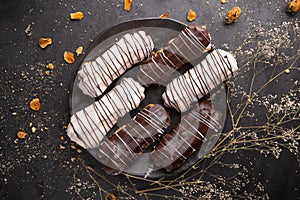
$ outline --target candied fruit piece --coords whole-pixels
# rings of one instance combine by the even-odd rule
[[[39,99],[40,98],[35,98],[31,100],[30,104],[30,108],[35,111],[38,111],[40,109],[41,105]]]
[[[46,65],[46,68],[50,70],[54,69],[54,65],[51,63],[50,63]]]
[[[237,21],[239,17],[240,13],[241,15],[241,11],[240,7],[233,7],[232,9],[228,11],[227,15],[225,17],[225,22],[226,24],[230,24]]]
[[[49,45],[52,44],[52,39],[50,38],[40,38],[39,41],[39,45],[41,48],[45,48]]]
[[[72,52],[66,51],[64,53],[64,59],[67,63],[71,64],[74,63],[75,60],[74,55]]]
[[[169,13],[162,13],[164,14],[160,15],[160,18],[169,18]]]
[[[105,196],[105,200],[116,200],[116,198],[114,194],[112,193],[107,193]]]
[[[194,10],[189,9],[187,16],[187,20],[190,22],[195,20],[196,16],[196,12],[192,11]]]
[[[75,20],[81,20],[84,16],[84,14],[83,13],[79,11],[80,12],[70,13],[70,19]]]
[[[300,7],[300,0],[291,0],[288,4],[288,11],[292,13],[297,13],[299,11]]]
[[[27,135],[27,133],[23,131],[18,131],[17,133],[17,137],[21,139],[24,139]]]
[[[124,0],[124,10],[129,11],[130,11],[132,2],[134,0]]]

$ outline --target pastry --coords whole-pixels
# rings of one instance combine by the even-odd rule
[[[208,54],[204,60],[200,63],[188,71],[172,80],[166,87],[166,89],[162,96],[164,101],[164,104],[169,107],[173,107],[179,112],[184,112],[187,110],[202,97],[207,94],[211,91],[221,83],[226,80],[233,76],[238,69],[236,60],[231,54],[223,50],[217,49]]]
[[[171,132],[164,135],[151,154],[152,159],[155,165],[160,168],[164,168],[167,172],[171,172],[177,169],[194,153],[200,149],[203,143],[207,141],[206,135],[210,128],[214,133],[218,133],[220,126],[220,122],[222,115],[220,111],[216,111],[212,106],[210,102],[205,101],[196,105],[196,107],[182,117],[180,123],[175,126],[171,131]]]
[[[116,174],[121,172],[125,169],[137,158],[139,154],[143,153],[148,147],[156,141],[159,135],[163,133],[165,129],[169,126],[170,120],[169,115],[161,105],[155,104],[149,104],[142,110],[129,122],[103,141],[100,145],[98,149],[96,149],[96,154],[98,158],[106,167],[106,171]]]
[[[145,31],[139,31],[132,34],[127,34],[122,37],[118,42],[107,50],[93,61],[83,62],[82,67],[78,72],[78,76],[79,80],[78,86],[82,91],[83,93],[92,97],[97,97],[101,95],[113,81],[122,75],[126,70],[130,68],[135,64],[147,58],[152,51],[154,46],[153,42],[150,36],[146,35]]]
[[[172,76],[176,70],[180,69],[184,66],[189,62],[194,60],[200,57],[206,51],[211,49],[210,36],[207,30],[197,25],[188,26],[178,34],[178,36],[171,40],[165,48],[161,49],[157,52],[150,58],[146,60],[141,64],[140,69],[137,75],[140,82],[144,85],[148,86],[152,84],[160,85],[164,85]]]
[[[115,86],[112,90],[103,96],[100,100],[81,110],[72,115],[71,120],[68,126],[67,133],[71,140],[75,142],[85,148],[90,149],[97,148],[104,137],[115,124],[119,118],[123,116],[130,111],[137,108],[145,96],[144,93],[144,89],[139,83],[135,81],[131,78],[124,78],[119,85]]]

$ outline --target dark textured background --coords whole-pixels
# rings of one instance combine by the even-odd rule
[[[70,142],[63,127],[69,123],[69,108],[68,101],[70,85],[78,64],[83,56],[76,58],[75,64],[66,64],[63,60],[63,54],[65,50],[73,51],[81,45],[86,49],[93,39],[103,30],[126,20],[147,17],[156,17],[166,12],[173,18],[186,23],[186,12],[191,8],[196,11],[198,15],[195,22],[206,26],[213,37],[214,44],[228,44],[229,49],[234,49],[243,39],[243,35],[250,29],[253,24],[260,24],[266,29],[285,21],[291,21],[299,17],[299,13],[293,16],[286,13],[286,2],[282,0],[271,0],[241,1],[229,0],[229,3],[222,5],[219,0],[210,1],[194,0],[134,0],[131,11],[124,11],[122,1],[89,0],[85,1],[71,0],[53,0],[49,1],[35,0],[0,0],[0,92],[1,96],[0,107],[0,198],[5,199],[73,199],[99,199],[103,195],[92,182],[88,173],[83,167],[82,163],[77,161],[71,163],[71,158],[80,158],[102,174],[102,165],[98,163],[84,150],[80,153],[70,147]],[[278,160],[273,157],[262,158],[258,153],[241,152],[240,156],[246,166],[251,161],[254,165],[250,175],[252,181],[261,181],[266,187],[266,191],[271,199],[296,199],[300,197],[299,164],[294,156],[284,150]],[[236,4],[244,10],[238,22],[230,26],[224,26],[223,18],[227,10]],[[42,105],[38,112],[31,111],[28,104],[35,94],[39,97]],[[41,49],[37,44],[40,37],[51,37],[54,43],[45,49]],[[70,21],[69,12],[81,11],[86,15],[82,21]],[[126,184],[127,179],[121,175],[116,177],[106,176],[116,183]],[[24,130],[29,134],[25,140],[16,140],[16,133],[20,130]],[[45,65],[51,61],[55,66],[49,76],[45,75]],[[81,193],[70,192],[70,187],[74,184],[83,189]],[[31,133],[30,123],[38,129],[35,133]],[[31,24],[31,34],[25,33],[25,29]],[[252,191],[253,184],[244,190]],[[228,156],[228,160],[235,161],[234,157]],[[149,184],[142,181],[137,184]],[[113,187],[107,190],[114,192]],[[136,195],[137,200],[143,197]],[[297,79],[297,74],[293,76]]]

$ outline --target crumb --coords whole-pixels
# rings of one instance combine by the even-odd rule
[[[240,7],[234,7],[230,10],[229,10],[225,18],[225,22],[226,24],[230,24],[237,21],[239,17],[240,13],[241,15],[241,11]]]
[[[25,32],[28,36],[30,36],[32,35],[31,28],[31,24],[30,24],[26,27]]]
[[[226,0],[221,0],[221,3],[224,4],[228,1]]]
[[[41,48],[45,48],[49,45],[52,44],[52,39],[50,38],[40,38],[39,41],[39,45]]]
[[[36,128],[34,127],[31,128],[32,133],[35,133],[36,132]]]
[[[83,51],[83,47],[81,46],[77,48],[76,51],[77,56],[81,55]]]
[[[169,13],[163,13],[163,14],[158,17],[162,18],[169,18]]]
[[[40,98],[34,98],[30,103],[30,108],[35,111],[38,111],[40,109],[41,105],[39,99]]]
[[[196,12],[194,12],[194,11],[190,9],[188,12],[187,16],[187,20],[190,22],[195,20],[196,16]]]
[[[74,63],[75,60],[74,55],[72,52],[66,51],[64,53],[64,59],[67,63],[71,64]]]
[[[79,11],[80,12],[70,13],[70,19],[75,20],[81,20],[84,16],[84,14],[83,13]]]

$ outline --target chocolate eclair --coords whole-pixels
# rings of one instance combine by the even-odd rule
[[[119,118],[123,116],[130,111],[137,108],[145,96],[144,93],[144,87],[142,86],[131,78],[123,78],[119,85],[115,86],[112,90],[103,96],[100,100],[95,102],[87,107],[77,112],[71,116],[71,120],[68,126],[67,133],[71,140],[75,142],[81,146],[87,149],[92,149],[97,148],[100,144],[102,140],[110,130],[115,124]]]
[[[106,167],[106,172],[117,174],[123,171],[142,153],[152,144],[158,139],[159,135],[163,133],[165,129],[169,126],[170,122],[170,118],[168,114],[162,106],[158,104],[149,104],[142,110],[130,121],[125,125],[117,130],[117,131],[107,138],[103,140],[98,149],[95,150],[96,154],[99,159]]]
[[[123,74],[126,70],[130,68],[135,64],[142,61],[150,55],[154,47],[153,41],[150,36],[143,31],[139,31],[132,34],[126,34],[117,42],[111,47],[98,57],[94,60],[82,63],[81,68],[78,72],[78,80],[79,78],[78,86],[82,91],[83,93],[92,97],[97,97],[103,93],[112,82]]]
[[[179,70],[189,62],[194,60],[200,57],[206,51],[211,49],[210,39],[210,35],[207,30],[197,25],[189,25],[179,33],[178,36],[173,39],[168,43],[166,47],[157,51],[153,56],[146,60],[141,64],[140,69],[137,75],[140,82],[144,85],[148,86],[152,84],[159,85],[164,85],[172,76],[176,70]]]
[[[160,168],[164,168],[167,172],[171,172],[177,169],[194,153],[200,149],[203,143],[207,141],[206,135],[210,129],[215,133],[218,133],[220,126],[220,122],[222,117],[222,113],[214,109],[210,102],[205,101],[200,103],[194,108],[189,112],[182,117],[180,123],[173,128],[170,133],[165,134],[160,140],[151,154],[153,162],[156,166]]]

